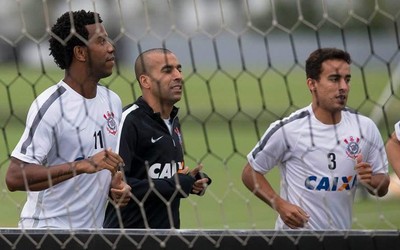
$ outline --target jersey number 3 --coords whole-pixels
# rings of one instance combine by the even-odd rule
[[[327,154],[329,161],[328,167],[331,171],[332,170],[336,169],[336,157],[335,153],[328,153],[328,156]]]

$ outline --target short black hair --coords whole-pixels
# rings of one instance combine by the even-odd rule
[[[316,80],[319,80],[322,69],[322,63],[327,60],[338,59],[338,60],[342,60],[348,63],[349,64],[351,64],[351,58],[348,52],[335,48],[320,48],[311,53],[307,60],[306,61],[306,77],[309,78]]]
[[[66,69],[70,67],[72,61],[73,51],[74,46],[85,46],[85,41],[87,41],[89,33],[85,26],[88,25],[98,23],[102,23],[102,20],[99,14],[91,11],[80,10],[78,11],[70,11],[66,12],[61,16],[57,20],[53,27],[51,29],[51,36],[49,40],[50,46],[50,55],[52,55],[56,64],[62,69]],[[73,27],[76,34],[72,35],[71,31]]]

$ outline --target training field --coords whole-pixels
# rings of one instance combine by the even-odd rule
[[[253,196],[242,184],[240,174],[246,161],[245,156],[255,144],[270,122],[310,103],[310,96],[306,88],[303,68],[297,67],[288,75],[286,80],[276,72],[269,71],[264,74],[255,76],[252,72],[243,72],[239,75],[219,72],[215,75],[211,72],[203,72],[196,74],[184,65],[185,82],[185,97],[178,103],[185,144],[187,165],[194,166],[196,162],[203,162],[204,171],[214,180],[204,197],[191,197],[182,201],[181,212],[182,228],[207,229],[273,229],[276,214],[273,210]],[[0,186],[2,190],[0,198],[0,227],[15,227],[25,199],[25,192],[8,192],[3,182],[8,163],[8,157],[22,133],[27,110],[34,97],[44,89],[62,78],[62,72],[53,68],[46,72],[33,68],[21,68],[19,76],[14,65],[0,65],[0,90],[0,125],[2,134],[0,142],[0,169],[1,179]],[[366,198],[359,194],[354,209],[354,229],[396,229],[400,228],[399,197],[390,197],[382,199]],[[348,105],[367,115],[375,106],[374,102],[378,100],[388,81],[386,74],[378,70],[369,70],[364,85],[359,71],[356,66],[353,70],[352,88]],[[124,106],[133,101],[140,93],[133,79],[133,73],[129,64],[102,82],[120,95]],[[387,108],[388,124],[400,119],[398,112],[399,106],[397,102]],[[268,176],[276,188],[279,184],[279,171],[274,171]],[[385,142],[389,131],[383,121],[378,124]]]

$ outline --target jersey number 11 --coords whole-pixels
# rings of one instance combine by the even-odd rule
[[[102,132],[100,129],[99,131],[94,133],[93,138],[94,136],[94,147],[95,149],[102,148],[103,148],[103,139]]]

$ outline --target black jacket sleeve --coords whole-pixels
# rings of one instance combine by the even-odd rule
[[[146,196],[161,196],[169,200],[172,196],[176,195],[181,198],[184,198],[188,196],[196,179],[189,175],[181,174],[178,173],[170,178],[162,179],[156,179],[142,180],[130,177],[126,177],[127,183],[132,187],[131,191],[134,197],[141,200]]]

